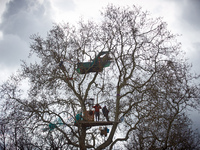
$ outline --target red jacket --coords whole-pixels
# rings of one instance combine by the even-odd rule
[[[95,108],[95,112],[99,112],[99,109],[101,109],[101,106],[100,105],[96,105],[92,107]]]

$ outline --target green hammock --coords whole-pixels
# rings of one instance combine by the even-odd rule
[[[60,118],[58,118],[56,122],[55,120],[56,123],[49,123],[48,128],[44,128],[43,131],[44,132],[48,131],[48,130],[52,131],[53,130],[59,126],[61,125],[65,125],[65,122],[64,124]]]

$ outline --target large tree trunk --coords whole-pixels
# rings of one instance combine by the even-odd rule
[[[81,125],[80,130],[80,136],[79,140],[80,150],[86,150],[85,140],[86,136],[86,127],[82,127]]]

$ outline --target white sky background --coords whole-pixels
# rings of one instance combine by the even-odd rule
[[[141,6],[144,11],[149,11],[152,15],[152,17],[163,17],[163,20],[168,23],[168,29],[175,33],[183,35],[177,39],[182,43],[182,49],[186,52],[186,56],[193,65],[193,71],[200,73],[200,37],[199,39],[200,31],[200,0],[0,0],[0,70],[0,84],[4,81],[13,73],[20,68],[20,60],[27,60],[30,49],[30,35],[37,33],[45,37],[47,33],[52,27],[53,23],[60,23],[67,22],[75,24],[82,18],[86,20],[90,19],[94,20],[100,18],[100,12],[109,4],[114,4],[118,6],[133,6],[131,5]],[[193,118],[195,126],[200,128],[200,118],[198,113],[194,113],[192,118]]]

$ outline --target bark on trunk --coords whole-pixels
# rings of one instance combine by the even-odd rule
[[[80,150],[86,150],[85,140],[86,136],[86,127],[80,127],[80,131],[81,129],[80,134],[81,134],[79,140]]]

